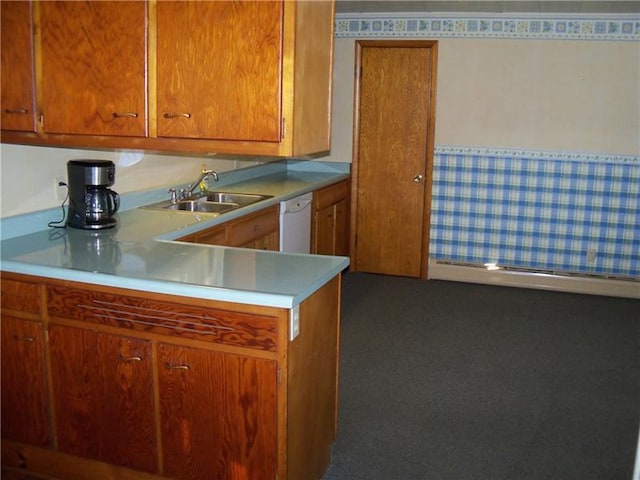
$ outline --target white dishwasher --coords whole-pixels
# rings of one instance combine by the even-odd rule
[[[280,203],[280,234],[279,239],[281,252],[298,253],[310,253],[311,209],[312,193],[308,193],[288,200]]]

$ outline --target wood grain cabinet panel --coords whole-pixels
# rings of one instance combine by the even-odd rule
[[[1,428],[3,437],[37,446],[49,446],[51,442],[45,363],[45,338],[42,323],[12,317],[3,312],[1,324]]]
[[[196,233],[191,241],[198,243],[213,245],[228,245],[227,234],[227,228],[223,225],[213,227],[205,230],[201,232]]]
[[[147,2],[93,1],[39,1],[42,23],[42,98],[43,130],[49,133],[132,136],[146,136],[146,28]]]
[[[49,332],[52,372],[52,385],[57,432],[58,447],[60,451],[151,472],[156,471],[156,441],[151,350],[150,342],[130,337],[101,333],[90,330],[57,325],[51,325]]]
[[[315,232],[313,236],[312,245],[312,253],[323,255],[333,255],[334,251],[334,244],[335,236],[334,232],[335,218],[335,209],[333,204],[326,207],[315,211],[313,217],[313,224]]]
[[[19,281],[3,278],[0,287],[3,311],[11,311],[15,314],[34,314],[30,316],[36,319],[40,319],[41,305],[40,289],[38,284],[34,283]]]
[[[4,130],[36,132],[35,112],[34,55],[32,30],[33,26],[32,15],[33,3],[29,1],[4,1],[0,2],[0,35],[1,63],[0,67],[2,74],[0,78],[1,86],[1,104],[0,123]]]
[[[30,478],[78,478],[206,480],[282,479],[289,480],[321,478],[328,465],[337,422],[338,354],[341,282],[338,275],[300,304],[300,332],[292,342],[288,340],[290,309],[183,297],[56,280],[3,273],[1,285],[3,298],[13,291],[21,299],[2,311],[2,468]],[[28,290],[47,301],[27,318],[16,316]],[[224,341],[206,341],[208,328],[234,326],[219,335]]]
[[[228,241],[230,246],[243,246],[248,244],[255,248],[259,244],[251,243],[269,236],[275,234],[277,240],[279,228],[279,205],[274,206],[249,214],[237,220],[228,223]],[[277,244],[275,248],[277,251]]]
[[[304,0],[88,1],[36,1],[35,45],[41,67],[35,69],[39,121],[27,131],[12,131],[3,123],[2,142],[9,143],[91,148],[141,149],[172,152],[223,153],[288,157],[327,151],[330,147],[330,109],[333,50],[334,0]],[[3,63],[5,51],[18,54],[3,42]]]
[[[182,238],[179,240],[206,244],[278,251],[279,247],[279,205],[270,207],[260,210]]]
[[[164,1],[157,4],[157,85],[158,136],[169,137],[280,142],[282,44],[284,3],[280,1]],[[206,28],[194,28],[195,25],[206,25]]]
[[[346,180],[325,187],[314,192],[313,205],[311,253],[327,255],[349,256],[349,249],[350,197],[350,180]]]
[[[277,318],[269,316],[199,307],[186,304],[163,302],[153,300],[50,285],[47,289],[48,299],[48,313],[54,319],[65,319],[80,320],[91,324],[127,328],[133,331],[175,336],[209,342],[268,351],[277,351]]]
[[[275,479],[277,471],[277,365],[275,361],[237,356],[162,343],[158,345],[160,410],[164,470],[166,475],[178,479],[215,479],[219,480],[252,479]]]

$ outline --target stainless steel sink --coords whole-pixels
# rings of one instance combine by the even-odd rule
[[[236,204],[242,206],[248,205],[265,199],[271,198],[271,196],[254,194],[231,193],[227,192],[207,192],[202,197],[198,197],[197,201],[201,201],[231,204]]]
[[[268,195],[248,194],[225,192],[206,192],[201,195],[187,199],[174,201],[168,200],[148,205],[142,206],[141,208],[161,210],[169,210],[179,212],[192,212],[212,214],[217,215],[267,199],[272,197]]]
[[[239,207],[238,205],[225,203],[188,200],[190,201],[179,201],[174,204],[172,203],[165,206],[161,206],[162,209],[180,211],[206,213],[215,213],[220,214]]]

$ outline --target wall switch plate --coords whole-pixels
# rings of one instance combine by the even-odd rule
[[[63,176],[56,176],[54,180],[54,188],[56,200],[61,203],[65,200],[67,196],[68,190],[66,182],[66,178]]]
[[[300,319],[299,304],[290,310],[290,340],[292,341],[299,335],[300,331]]]

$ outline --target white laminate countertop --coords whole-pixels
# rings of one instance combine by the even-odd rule
[[[339,181],[349,176],[349,164],[312,161],[283,161],[220,175],[220,182],[212,186],[215,190],[272,195],[270,199],[218,216],[203,214],[142,209],[137,207],[168,198],[165,188],[123,195],[121,211],[116,215],[118,223],[115,228],[97,231],[87,231],[70,228],[58,229],[46,227],[47,223],[60,217],[60,208],[2,219],[1,269],[5,271],[144,291],[274,307],[293,308],[349,265],[349,258],[341,257],[281,253],[277,252],[196,244],[174,241],[183,236]]]

